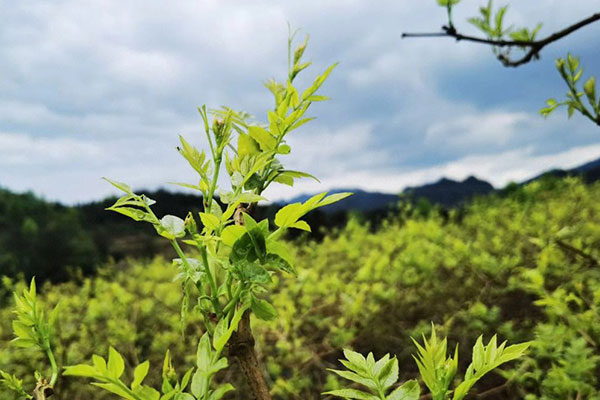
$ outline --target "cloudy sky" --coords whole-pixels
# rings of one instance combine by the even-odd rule
[[[271,200],[290,196],[294,193],[344,187],[391,192],[444,177],[463,179],[472,174],[501,186],[512,180],[523,180],[551,167],[571,167],[600,157],[600,129],[580,116],[567,120],[564,110],[544,121],[537,112],[548,97],[561,96],[566,92],[554,68],[554,59],[571,51],[580,56],[587,72],[600,73],[599,22],[546,49],[540,61],[515,70],[502,68],[486,46],[443,39],[400,40],[402,31],[436,31],[444,21],[445,13],[433,0],[306,0],[300,1],[234,0],[139,1],[75,0],[0,1],[2,20],[0,27],[0,186],[19,192],[31,190],[45,198],[71,204],[97,199],[114,192],[100,177],[107,176],[143,188],[158,188],[170,181],[193,181],[194,176],[174,148],[180,133],[199,146],[204,145],[197,105],[225,106],[248,111],[262,121],[273,100],[261,84],[270,77],[282,78],[286,69],[287,22],[312,36],[306,55],[314,62],[306,74],[309,78],[337,60],[341,63],[322,90],[333,100],[312,106],[317,120],[290,136],[293,152],[284,160],[289,167],[315,173],[323,183],[301,182],[293,191],[280,187],[269,193]],[[598,11],[598,0],[544,1],[515,1],[506,18],[517,25],[544,21],[543,36]],[[481,1],[465,0],[455,13],[459,28],[474,34],[464,19],[475,14]]]

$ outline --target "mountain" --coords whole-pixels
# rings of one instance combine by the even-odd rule
[[[560,178],[570,176],[580,176],[585,182],[590,183],[595,182],[600,180],[600,157],[599,159],[589,162],[577,167],[570,169],[553,169],[545,172],[522,183],[524,184],[532,182],[542,178],[551,176]]]
[[[443,178],[434,183],[416,187],[411,187],[404,190],[403,194],[414,199],[420,199],[424,198],[433,204],[438,204],[447,207],[453,207],[461,204],[469,200],[475,196],[485,195],[495,191],[494,187],[489,183],[472,176],[461,182]]]
[[[415,201],[425,199],[433,204],[449,208],[455,207],[465,203],[474,197],[489,194],[497,190],[491,184],[474,176],[470,176],[462,182],[446,178],[443,178],[436,182],[419,186],[409,187],[397,195],[377,192],[370,192],[359,189],[332,189],[330,193],[351,192],[355,194],[346,199],[323,208],[322,212],[329,214],[351,211],[370,212],[378,210],[383,210],[400,201],[400,197],[409,198]],[[600,158],[569,170],[553,169],[521,183],[520,185],[526,184],[542,178],[550,176],[554,177],[581,176],[587,184],[600,180]],[[286,204],[297,202],[304,202],[315,194],[304,194],[281,203]]]
[[[352,196],[323,208],[322,211],[329,214],[336,213],[342,211],[355,211],[366,212],[385,209],[400,200],[398,195],[375,192],[370,192],[359,189],[334,189],[327,193],[332,194],[343,192],[353,192]],[[284,204],[299,202],[304,202],[315,194],[303,194],[284,202]]]
[[[406,188],[402,193],[402,197],[416,200],[425,199],[431,203],[441,205],[445,207],[453,207],[462,204],[477,195],[487,195],[496,189],[489,183],[472,176],[461,182],[443,178],[434,183],[413,187]],[[325,213],[331,214],[343,211],[353,211],[368,212],[378,210],[383,210],[397,203],[401,200],[400,194],[389,194],[377,192],[370,192],[359,189],[335,189],[328,193],[353,192],[353,195],[341,201],[328,206],[321,210]],[[303,194],[287,201],[285,203],[303,202],[310,198],[312,194]]]

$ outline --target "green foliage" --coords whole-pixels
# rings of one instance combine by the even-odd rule
[[[15,395],[17,400],[27,399],[31,399],[33,397],[27,393],[23,387],[23,382],[15,376],[7,373],[3,371],[0,371],[0,388],[10,391]]]
[[[438,340],[434,328],[429,341],[423,336],[423,346],[413,339],[419,353],[415,359],[422,379],[431,392],[433,400],[448,400],[450,393],[454,393],[452,400],[463,400],[474,384],[486,374],[505,363],[522,357],[529,343],[506,347],[506,341],[498,346],[496,336],[492,338],[487,346],[483,345],[481,335],[477,340],[472,353],[473,361],[469,366],[462,382],[458,384],[453,391],[448,389],[457,372],[458,364],[458,345],[453,356],[447,358],[447,339]],[[386,400],[419,400],[420,390],[418,383],[414,380],[406,382],[387,395],[386,394],[398,380],[399,370],[397,357],[390,358],[387,354],[381,359],[376,362],[372,353],[365,358],[361,354],[345,349],[346,360],[339,360],[348,370],[330,370],[342,377],[369,389],[369,393],[360,390],[349,388],[330,391],[325,393],[349,399]]]
[[[48,382],[39,372],[35,371],[35,377],[37,381],[35,392],[39,392],[41,396],[36,396],[36,400],[41,400],[47,393],[52,394],[52,388],[57,382],[59,372],[52,346],[58,306],[46,317],[42,306],[38,301],[35,281],[33,278],[28,288],[23,290],[22,295],[14,294],[15,306],[13,311],[15,318],[12,322],[12,327],[15,337],[11,343],[17,347],[27,349],[35,349],[46,356],[51,368],[51,376]],[[21,379],[0,370],[0,385],[11,391],[19,398],[33,398],[25,390]]]
[[[125,365],[123,357],[114,348],[110,347],[109,352],[108,361],[97,355],[93,355],[93,365],[83,364],[65,367],[64,376],[72,376],[92,378],[95,382],[92,384],[128,400],[158,400],[160,396],[159,392],[148,386],[141,385],[148,372],[149,368],[149,364],[147,361],[137,366],[134,372],[134,378],[130,385],[125,384],[121,379],[125,369]]]
[[[493,5],[493,0],[488,0],[487,5],[479,8],[479,15],[468,19],[468,22],[478,28],[491,41],[495,41],[499,42],[511,39],[517,42],[530,43],[535,41],[538,33],[543,24],[539,24],[534,28],[523,27],[518,29],[513,26],[506,26],[504,20],[506,13],[508,10],[508,6],[501,6],[495,11]],[[449,26],[453,28],[451,13],[452,7],[460,3],[460,0],[438,0],[438,5],[448,8]],[[494,54],[502,59],[508,59],[509,55],[510,49],[502,49],[502,45],[493,45],[492,47]],[[520,46],[521,49],[526,50],[526,46]]]
[[[97,264],[101,261],[100,252],[91,235],[84,224],[82,216],[79,210],[44,201],[31,194],[16,194],[0,189],[0,269],[3,275],[14,277],[22,274],[28,281],[35,275],[39,282],[51,279],[56,282],[68,280],[71,275],[70,270],[78,268],[87,273],[93,272]]]
[[[368,392],[350,388],[334,390],[324,393],[331,395],[348,399],[385,400],[415,400],[419,399],[420,389],[417,381],[413,380],[404,383],[393,390],[391,390],[398,380],[399,372],[398,361],[396,357],[390,358],[388,354],[376,362],[371,352],[366,358],[359,353],[354,352],[350,350],[343,350],[347,360],[339,360],[348,370],[329,370],[340,376],[364,387],[370,391]]]
[[[399,382],[418,378],[419,371],[412,358],[412,337],[430,336],[431,320],[456,343],[474,343],[482,333],[487,339],[497,333],[513,344],[534,339],[529,354],[512,370],[489,373],[471,389],[484,391],[506,384],[502,399],[563,400],[581,395],[586,400],[599,396],[600,350],[599,314],[600,273],[592,260],[600,260],[600,219],[600,184],[587,186],[576,180],[545,180],[514,188],[505,195],[480,200],[445,217],[433,212],[425,216],[394,215],[376,231],[354,218],[343,230],[328,234],[322,242],[284,242],[298,274],[272,274],[268,298],[261,293],[256,298],[270,301],[279,317],[253,325],[261,361],[266,364],[266,375],[274,399],[318,398],[320,392],[343,389],[342,379],[326,373],[325,368],[336,368],[340,348],[351,348],[366,355],[372,351],[378,360],[386,353],[395,354],[400,364]],[[165,352],[170,348],[173,368],[185,372],[196,362],[189,350],[198,347],[198,329],[202,316],[190,311],[182,327],[178,311],[184,295],[173,278],[179,273],[160,257],[152,262],[136,261],[105,265],[96,277],[58,285],[45,285],[38,299],[49,307],[61,302],[55,335],[55,353],[61,365],[85,364],[95,354],[108,354],[110,345],[120,351],[128,367],[147,359],[153,367],[162,365]],[[0,345],[0,368],[22,379],[25,389],[36,384],[31,371],[43,371],[48,363],[40,352]],[[115,398],[77,379],[60,379],[58,387],[60,398],[99,400]],[[239,390],[226,396],[242,400],[244,385],[234,363],[224,376],[216,375],[215,384],[231,383]],[[8,343],[12,338],[12,306],[0,309],[0,343]],[[151,368],[144,384],[159,389],[163,381],[160,368]],[[472,348],[459,347],[459,377],[472,359]],[[5,290],[23,292],[23,283],[4,280]],[[14,400],[7,395],[0,392],[0,400]],[[192,298],[198,289],[191,287]]]
[[[508,6],[500,7],[494,15],[493,6],[493,0],[489,0],[488,4],[484,7],[480,7],[480,16],[471,18],[468,21],[487,35],[490,39],[497,40],[501,39],[510,32],[510,28],[504,27],[504,17],[508,9]]]
[[[269,81],[266,86],[274,96],[275,108],[267,113],[268,125],[250,123],[247,115],[225,108],[211,112],[215,117],[211,125],[206,107],[199,108],[210,151],[209,157],[181,137],[178,151],[198,175],[198,184],[177,184],[201,191],[203,199],[203,211],[196,217],[190,211],[185,220],[169,214],[159,220],[151,208],[155,202],[144,195],[135,194],[128,185],[106,179],[114,186],[125,193],[110,209],[138,221],[150,222],[160,236],[169,240],[179,257],[173,264],[179,269],[184,295],[181,313],[182,317],[187,316],[192,296],[196,297],[194,309],[202,315],[207,329],[213,337],[213,344],[219,353],[237,328],[244,311],[253,312],[259,319],[272,320],[278,315],[273,305],[258,296],[267,291],[275,272],[294,273],[293,261],[285,243],[279,239],[287,229],[293,228],[310,231],[309,224],[299,219],[310,211],[342,199],[350,194],[338,194],[327,197],[325,193],[314,197],[305,203],[288,205],[278,212],[275,221],[278,229],[270,234],[268,220],[257,222],[246,212],[255,204],[264,199],[260,194],[273,182],[293,185],[294,179],[313,176],[306,173],[285,169],[278,157],[290,153],[290,146],[286,144],[286,136],[310,120],[304,116],[313,102],[327,99],[316,93],[336,65],[331,66],[300,94],[293,83],[298,74],[310,65],[301,61],[307,44],[307,39],[291,54],[292,35],[290,35],[288,80],[284,83]],[[220,193],[220,199],[225,205],[224,210],[215,199],[223,159],[231,184],[231,189]],[[195,249],[200,258],[190,257],[180,246],[179,240]],[[232,143],[237,134],[237,147]]]
[[[163,366],[163,372],[162,395],[151,387],[142,384],[149,371],[150,365],[148,361],[140,364],[134,369],[132,383],[128,385],[121,380],[125,370],[124,358],[113,348],[109,349],[108,361],[95,354],[92,359],[93,365],[83,364],[66,367],[64,375],[91,378],[95,380],[94,385],[128,400],[195,400],[219,400],[227,393],[235,389],[231,384],[224,384],[212,389],[211,384],[213,376],[219,371],[228,366],[227,358],[220,358],[220,349],[212,348],[209,336],[205,333],[200,340],[196,358],[196,368],[192,368],[187,371],[180,382],[176,379],[169,354],[167,353]],[[190,393],[184,393],[189,384]]]
[[[503,364],[517,359],[523,356],[525,352],[531,343],[525,343],[509,346],[505,348],[506,342],[501,343],[498,347],[496,336],[493,336],[488,345],[483,345],[482,337],[480,336],[473,348],[473,352],[472,361],[468,368],[463,381],[457,386],[454,392],[453,400],[462,400],[468,393],[475,383],[481,379],[486,374]]]
[[[294,272],[293,262],[284,242],[279,239],[287,229],[294,228],[310,231],[310,226],[299,218],[314,209],[333,203],[350,195],[345,193],[326,197],[325,193],[312,198],[304,204],[292,204],[281,209],[274,220],[279,229],[270,234],[268,219],[258,222],[247,213],[252,206],[264,199],[260,194],[274,182],[293,185],[294,179],[313,176],[307,173],[285,169],[278,157],[289,153],[291,149],[285,140],[288,134],[311,120],[304,116],[313,102],[327,99],[316,93],[336,66],[330,67],[300,94],[293,83],[298,74],[311,64],[302,61],[308,38],[296,48],[292,58],[291,48],[294,35],[291,33],[288,44],[288,78],[284,84],[271,80],[266,86],[274,96],[275,107],[267,113],[268,125],[250,122],[248,115],[225,107],[211,112],[214,117],[211,125],[206,107],[199,108],[210,152],[209,156],[196,148],[181,137],[178,151],[198,175],[198,184],[177,183],[182,186],[200,191],[203,199],[203,210],[196,216],[190,211],[185,219],[170,214],[158,219],[151,207],[156,202],[144,195],[138,195],[126,184],[106,179],[110,184],[126,194],[107,209],[137,220],[150,223],[159,235],[169,240],[178,256],[173,263],[178,269],[184,295],[181,310],[183,320],[187,316],[191,299],[195,297],[193,310],[201,314],[207,331],[201,340],[198,356],[198,368],[191,382],[192,393],[197,398],[217,400],[234,388],[230,385],[222,386],[214,392],[209,391],[211,375],[227,366],[226,360],[218,357],[236,330],[244,313],[253,312],[259,319],[272,320],[278,315],[273,305],[258,296],[268,291],[273,275],[278,272]],[[103,387],[128,398],[135,395],[116,376],[109,380],[97,370],[94,377],[104,379]],[[215,200],[223,160],[230,179],[231,188],[221,192],[219,197],[225,208]],[[198,258],[193,257],[181,247],[180,240],[198,254]],[[209,352],[211,341],[216,351],[215,357]],[[72,374],[78,374],[81,369],[67,370]],[[159,398],[157,392],[149,394],[150,398]],[[232,142],[237,135],[237,146]]]
[[[544,117],[548,116],[561,106],[566,106],[569,119],[577,111],[595,123],[600,125],[600,97],[597,97],[596,84],[595,76],[592,76],[583,83],[582,89],[578,88],[583,74],[583,69],[580,65],[580,60],[569,54],[566,60],[560,57],[556,62],[557,69],[568,87],[568,91],[566,95],[567,99],[559,102],[554,98],[547,100],[547,106],[539,111]],[[586,99],[588,104],[584,104]]]
[[[447,338],[438,341],[435,330],[432,326],[432,332],[429,341],[423,335],[423,346],[413,339],[413,341],[417,348],[419,353],[417,357],[414,357],[423,381],[429,389],[432,394],[433,400],[444,400],[449,390],[449,387],[453,380],[457,372],[458,366],[458,345],[456,348],[453,357],[447,357]]]

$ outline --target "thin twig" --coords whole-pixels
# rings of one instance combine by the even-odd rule
[[[541,50],[548,45],[563,38],[568,35],[590,24],[600,20],[600,13],[596,13],[591,16],[555,33],[554,33],[543,39],[534,41],[504,40],[496,40],[477,37],[461,34],[452,26],[443,26],[443,32],[431,33],[403,33],[402,38],[444,37],[454,38],[458,41],[462,40],[499,47],[515,47],[530,48],[522,58],[515,60],[510,60],[504,55],[499,55],[498,58],[506,67],[517,67],[538,58]]]
[[[476,395],[477,400],[478,399],[483,399],[493,395],[501,393],[506,390],[510,383],[510,381],[506,382],[493,388],[487,390]]]
[[[598,261],[594,257],[587,253],[559,239],[555,240],[555,241],[558,246],[565,250],[575,254],[587,260],[593,266],[597,266],[599,265]]]

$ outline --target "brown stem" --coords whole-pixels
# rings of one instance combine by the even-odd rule
[[[53,387],[44,379],[40,379],[36,384],[36,386],[33,392],[33,396],[34,400],[45,400],[53,395],[54,393]]]
[[[238,326],[237,332],[234,332],[228,344],[229,350],[229,355],[236,358],[245,377],[250,391],[247,398],[251,400],[271,400],[270,393],[263,376],[255,349],[255,341],[250,324],[250,311],[246,310],[243,315]],[[243,213],[250,210],[240,204],[236,210],[234,217],[235,225],[244,225]]]
[[[251,400],[271,400],[270,393],[262,374],[255,348],[255,340],[252,333],[250,325],[250,311],[246,311],[243,316],[239,324],[238,329],[232,336],[229,342],[229,355],[236,358],[245,377],[250,391],[247,398]]]
[[[562,249],[575,254],[586,260],[593,266],[597,267],[599,264],[597,260],[593,257],[585,252],[579,249],[574,247],[563,241],[559,239],[558,239],[554,242],[556,242],[558,246],[562,248]]]
[[[476,397],[478,399],[484,399],[491,396],[502,393],[503,392],[507,389],[510,383],[510,381],[505,382],[505,383],[490,389],[478,394]]]
[[[501,47],[515,47],[530,48],[522,58],[515,60],[510,60],[504,54],[498,57],[503,64],[508,67],[517,67],[538,58],[541,50],[548,45],[563,38],[568,35],[592,23],[600,20],[600,13],[596,13],[591,16],[576,23],[564,29],[554,33],[543,39],[534,41],[502,40],[496,40],[477,37],[461,34],[452,26],[449,27],[443,26],[443,32],[427,33],[403,33],[401,38],[438,37],[451,37],[458,41],[462,40],[494,46]]]

